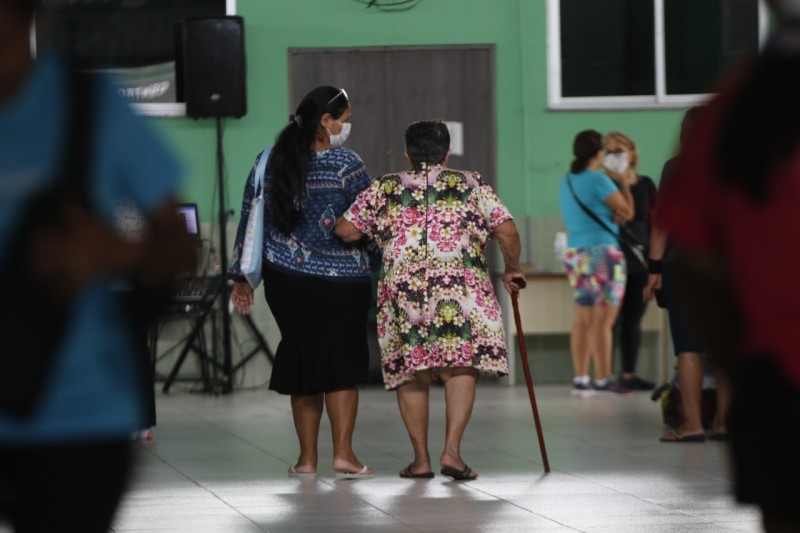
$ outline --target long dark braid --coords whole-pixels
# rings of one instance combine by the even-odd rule
[[[321,86],[313,90],[305,96],[288,123],[278,135],[270,157],[271,181],[270,185],[272,216],[273,221],[280,231],[288,235],[302,220],[302,203],[305,193],[305,179],[313,153],[313,145],[319,134],[318,129],[320,120],[325,113],[329,113],[337,120],[349,106],[349,101],[342,90],[329,86]]]

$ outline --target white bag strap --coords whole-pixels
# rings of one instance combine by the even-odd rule
[[[272,145],[268,145],[263,151],[259,160],[253,177],[254,193],[254,197],[259,197],[264,191],[259,192],[259,187],[263,190],[263,181],[265,172],[266,164],[272,149]]]

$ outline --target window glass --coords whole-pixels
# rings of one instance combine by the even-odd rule
[[[666,0],[665,4],[665,35],[667,94],[695,94],[712,92],[713,84],[724,71],[747,56],[757,53],[759,47],[758,0]]]
[[[562,97],[654,95],[655,90],[654,13],[653,2],[642,0],[560,0],[561,42]],[[686,0],[693,3],[699,0]]]

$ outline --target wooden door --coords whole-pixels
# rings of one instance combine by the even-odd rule
[[[346,49],[289,49],[290,110],[294,110],[304,95],[316,86],[329,85],[345,88],[350,98],[353,112],[352,131],[346,145],[358,153],[364,161],[372,177],[405,169],[409,166],[403,157],[405,128],[413,121],[436,119],[463,124],[463,155],[451,155],[449,167],[480,172],[490,184],[495,184],[494,50],[492,46],[459,46],[455,47],[378,47]]]

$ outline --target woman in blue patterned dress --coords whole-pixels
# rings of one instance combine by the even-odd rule
[[[333,234],[335,221],[371,181],[367,171],[358,154],[341,146],[349,134],[351,109],[345,90],[322,85],[307,94],[278,137],[267,162],[264,180],[265,221],[264,226],[263,277],[266,300],[280,330],[281,340],[276,352],[269,388],[290,396],[294,421],[300,444],[300,457],[289,470],[289,475],[315,475],[318,461],[317,443],[322,412],[326,408],[332,426],[333,448],[333,467],[338,477],[371,477],[372,471],[358,460],[351,447],[358,405],[358,384],[366,382],[368,370],[367,320],[371,297],[371,278],[368,252],[360,245],[345,244]],[[252,177],[258,164],[257,158],[246,184],[240,221],[229,273],[233,280],[232,301],[238,312],[248,313],[253,303],[253,290],[241,273],[240,262],[246,225],[254,192]]]

